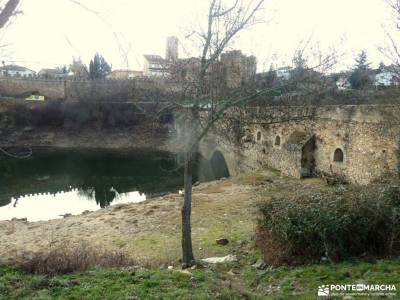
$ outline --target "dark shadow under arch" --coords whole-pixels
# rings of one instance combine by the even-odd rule
[[[315,153],[316,147],[315,136],[313,136],[307,141],[305,143],[302,148],[301,165],[301,176],[302,178],[313,177],[315,174],[316,163],[315,158]]]
[[[220,151],[216,150],[213,154],[210,160],[211,167],[214,177],[214,179],[218,179],[230,176],[227,164],[223,155]]]

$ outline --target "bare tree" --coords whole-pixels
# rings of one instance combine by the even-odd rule
[[[400,74],[400,50],[397,39],[394,33],[390,33],[389,31],[385,31],[385,36],[386,34],[387,41],[385,46],[378,47],[378,50],[388,59],[389,59],[393,66],[392,71],[396,73],[398,78]],[[400,31],[400,0],[384,0],[392,11],[394,15],[395,21],[395,27],[398,35]]]
[[[198,38],[202,45],[197,77],[189,82],[191,87],[183,90],[193,94],[181,107],[183,111],[185,138],[184,191],[184,201],[182,209],[182,257],[183,267],[191,266],[194,262],[191,233],[191,217],[193,166],[202,139],[212,130],[235,142],[240,142],[245,134],[244,130],[247,125],[260,124],[264,125],[293,120],[301,120],[313,118],[315,114],[315,110],[305,107],[300,111],[291,109],[292,101],[288,101],[281,95],[286,95],[295,90],[301,90],[304,97],[321,92],[326,89],[326,85],[321,83],[326,70],[334,65],[336,61],[336,56],[334,52],[325,55],[312,53],[316,66],[307,66],[305,54],[306,46],[297,53],[297,59],[301,58],[302,63],[297,71],[301,71],[301,76],[293,76],[292,79],[277,85],[259,88],[254,80],[246,84],[240,84],[235,88],[227,88],[222,79],[219,75],[220,57],[240,31],[259,22],[258,14],[262,8],[263,0],[252,1],[246,3],[237,1],[232,6],[225,6],[223,0],[212,0],[209,5],[206,29],[200,32],[191,32],[194,36]],[[263,108],[255,107],[263,102]],[[283,114],[287,118],[282,118]]]
[[[20,4],[20,0],[8,0],[5,4],[0,13],[0,29],[1,29],[6,26],[10,22],[11,18],[19,13],[18,8]]]
[[[218,109],[216,101],[207,85],[207,77],[213,65],[215,65],[222,53],[240,31],[253,25],[257,22],[257,15],[260,10],[264,0],[248,1],[244,2],[237,0],[231,5],[227,6],[223,0],[211,0],[208,9],[207,24],[203,31],[198,31],[191,33],[198,38],[202,45],[199,70],[197,79],[195,83],[195,96],[185,108],[185,140],[186,142],[184,170],[184,201],[182,209],[182,259],[183,267],[191,266],[194,262],[194,258],[192,246],[191,229],[192,184],[193,176],[193,167],[195,156],[198,151],[199,143],[222,114],[222,112],[230,106],[218,103]],[[204,108],[204,99],[208,108],[212,108],[204,126],[201,122],[200,113]]]
[[[8,0],[5,4],[3,8],[1,8],[0,15],[0,29],[4,29],[10,22],[12,18],[13,17],[20,13],[19,8],[20,4],[20,0]],[[16,158],[26,158],[32,155],[32,149],[28,147],[28,153],[26,154],[20,155],[16,155],[9,152],[3,148],[0,147],[0,152],[8,156]]]

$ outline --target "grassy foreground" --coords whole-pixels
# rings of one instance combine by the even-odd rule
[[[8,222],[3,224],[4,242],[0,247],[2,257],[23,248],[45,249],[49,243],[38,244],[34,242],[44,240],[50,231],[60,240],[78,240],[85,233],[88,237],[102,242],[104,246],[113,246],[132,255],[138,266],[115,269],[94,268],[89,271],[51,277],[27,274],[15,267],[0,266],[0,299],[273,299],[317,299],[317,286],[325,284],[395,284],[398,291],[395,299],[400,299],[400,258],[374,261],[352,261],[335,264],[319,264],[297,267],[267,268],[261,271],[251,266],[261,256],[254,247],[255,205],[259,199],[329,189],[321,180],[315,179],[301,181],[283,177],[273,170],[264,170],[196,188],[193,207],[193,239],[196,258],[236,254],[239,260],[235,263],[208,266],[186,271],[179,270],[180,242],[179,210],[181,201],[179,194],[144,203],[106,209],[88,215],[35,224],[16,224]],[[226,246],[216,245],[215,238],[226,237],[231,242]],[[20,241],[19,248],[12,248],[16,241]],[[173,265],[174,269],[168,269],[168,265]]]
[[[322,284],[351,284],[359,282],[395,284],[400,287],[400,259],[393,259],[374,262],[350,262],[333,265],[315,265],[292,268],[284,267],[274,269],[258,270],[252,267],[241,263],[209,267],[185,272],[177,270],[159,269],[139,269],[131,268],[116,270],[95,269],[84,273],[78,273],[50,278],[39,276],[27,275],[13,268],[5,267],[0,268],[0,299],[316,299],[317,287]]]

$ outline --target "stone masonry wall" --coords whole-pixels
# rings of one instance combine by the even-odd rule
[[[301,160],[301,149],[294,151],[289,150],[288,139],[294,131],[304,132],[310,136],[315,135],[316,140],[315,161],[317,171],[323,171],[329,173],[334,172],[342,175],[352,183],[361,184],[366,184],[387,174],[398,176],[399,168],[399,151],[400,127],[399,122],[391,116],[400,116],[398,107],[344,106],[340,107],[326,107],[318,109],[315,120],[290,121],[268,125],[254,125],[249,128],[254,138],[243,145],[243,155],[247,161],[241,165],[242,169],[255,169],[261,166],[266,165],[281,170],[283,174],[300,178]],[[344,162],[335,162],[333,159],[334,151],[339,148],[344,152]],[[275,140],[278,135],[280,139],[280,145],[275,145]],[[261,132],[261,139],[257,140],[257,133]]]
[[[214,148],[220,150],[226,157],[231,172],[236,174],[243,171],[256,170],[263,166],[268,166],[280,170],[285,175],[300,178],[301,174],[302,145],[293,145],[289,139],[294,132],[304,132],[306,137],[315,137],[315,143],[316,149],[314,150],[315,168],[317,172],[335,173],[340,174],[351,183],[360,184],[367,184],[372,181],[379,180],[383,175],[399,176],[400,106],[360,106],[328,106],[315,109],[315,116],[310,119],[277,122],[273,124],[261,124],[260,120],[256,120],[258,124],[248,126],[247,131],[251,138],[247,138],[239,145],[232,145],[223,137],[208,137],[214,142],[204,141],[201,149],[206,149],[210,156]],[[336,149],[342,149],[344,156],[343,162],[335,162],[333,158]],[[278,135],[281,143],[275,146],[275,139]]]
[[[4,77],[0,77],[0,96],[21,97],[31,93],[36,92],[51,99],[60,99],[78,101],[96,100],[97,101],[125,101],[134,100],[143,101],[154,100],[158,100],[163,101],[166,97],[163,95],[179,92],[182,88],[181,84],[173,81],[154,79],[137,78],[129,80],[89,80],[85,81],[73,80],[45,80],[34,78],[30,79],[24,78]]]
[[[38,92],[38,93],[54,99],[65,98],[65,86],[63,81],[55,80],[46,80],[32,79],[20,78],[4,77],[0,77],[0,95],[3,96],[17,97],[21,97],[25,94],[29,94],[33,92]]]

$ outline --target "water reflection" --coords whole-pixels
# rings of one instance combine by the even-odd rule
[[[0,220],[15,218],[26,218],[30,221],[46,220],[60,217],[65,214],[79,214],[86,210],[94,210],[118,203],[140,202],[151,196],[178,190],[182,185],[182,174],[180,168],[172,173],[167,170],[175,169],[176,163],[176,156],[166,153],[117,153],[93,151],[89,152],[36,152],[32,158],[24,160],[17,160],[3,157],[0,161]]]
[[[61,218],[66,214],[79,214],[85,211],[93,211],[99,209],[99,203],[93,201],[89,201],[82,192],[82,190],[74,189],[67,192],[59,192],[55,194],[40,194],[23,196],[18,198],[12,198],[9,204],[0,208],[0,213],[1,219],[22,218],[26,218],[30,221],[51,220],[49,219]],[[147,198],[145,195],[138,192],[131,192],[124,194],[117,194],[113,199],[113,204],[139,202],[143,201]]]

